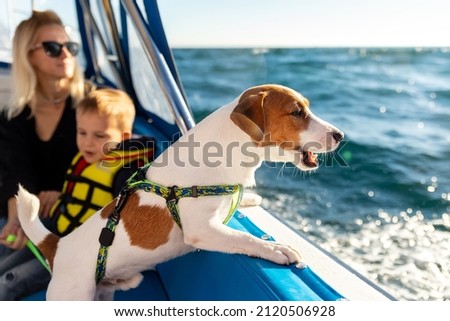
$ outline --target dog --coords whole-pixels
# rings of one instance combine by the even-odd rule
[[[137,190],[130,195],[122,207],[113,242],[109,249],[104,278],[98,284],[95,279],[96,264],[99,251],[99,236],[116,204],[116,200],[101,209],[82,225],[67,236],[60,238],[48,231],[38,218],[39,199],[19,186],[17,205],[20,221],[26,234],[38,247],[47,259],[52,270],[52,276],[47,292],[47,300],[111,300],[116,289],[126,290],[138,286],[142,278],[141,271],[154,268],[158,264],[198,249],[243,254],[268,260],[283,265],[300,262],[301,257],[299,252],[287,245],[261,240],[247,233],[233,229],[222,224],[229,211],[233,195],[179,198],[178,203],[180,226],[176,224],[163,197],[143,190]],[[247,89],[235,100],[217,110],[199,123],[163,152],[145,172],[145,177],[150,181],[167,186],[204,186],[226,184],[237,184],[246,187],[255,186],[255,171],[264,161],[293,163],[299,170],[308,171],[316,169],[319,165],[317,154],[335,150],[344,136],[340,130],[314,115],[309,107],[309,101],[293,89],[279,85],[267,84]]]

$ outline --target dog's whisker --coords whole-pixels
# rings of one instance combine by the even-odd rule
[[[281,177],[284,177],[284,170],[286,165],[287,164],[283,163],[279,171],[278,170],[277,179]]]

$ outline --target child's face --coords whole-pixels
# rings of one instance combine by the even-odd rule
[[[103,158],[109,151],[117,146],[124,138],[124,133],[118,126],[117,122],[114,118],[102,116],[94,112],[77,112],[76,116],[77,126],[77,146],[82,155],[88,163],[93,163]]]

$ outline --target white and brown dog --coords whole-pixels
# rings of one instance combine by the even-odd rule
[[[247,233],[233,229],[222,224],[230,209],[231,195],[180,199],[178,204],[182,230],[174,221],[166,206],[166,200],[160,196],[140,190],[130,195],[121,212],[120,220],[115,230],[115,239],[109,250],[105,276],[97,285],[95,278],[96,265],[99,248],[99,235],[114,207],[114,202],[100,210],[81,226],[65,237],[60,238],[51,233],[43,226],[38,218],[39,200],[21,187],[17,195],[19,217],[23,228],[28,236],[38,247],[48,260],[52,270],[52,278],[47,291],[47,300],[78,300],[111,299],[115,289],[129,289],[137,286],[141,280],[141,271],[153,268],[158,264],[197,249],[244,254],[269,260],[279,264],[289,264],[300,260],[299,252],[289,246],[259,239]],[[343,133],[330,124],[318,118],[310,111],[308,100],[294,90],[278,85],[263,85],[247,89],[234,101],[217,110],[197,125],[159,156],[145,174],[147,179],[165,186],[201,186],[227,184],[240,184],[245,187],[255,185],[255,171],[263,161],[291,162],[301,170],[313,170],[319,165],[315,154],[335,150],[343,138]]]

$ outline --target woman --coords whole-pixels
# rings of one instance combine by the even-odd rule
[[[88,89],[75,57],[78,53],[79,45],[71,41],[60,18],[52,11],[34,11],[29,19],[23,21],[18,25],[13,39],[12,90],[11,102],[2,108],[0,119],[0,149],[2,153],[0,160],[0,200],[3,218],[5,222],[0,228],[0,247],[5,247],[10,250],[23,248],[27,241],[18,221],[14,196],[20,183],[39,196],[41,203],[40,214],[46,215],[58,197],[63,184],[64,174],[77,150],[76,139],[75,110],[71,107],[83,97]],[[9,234],[17,235],[15,241],[8,243],[6,239]]]
[[[61,197],[57,201],[51,211],[52,223],[49,230],[58,235],[67,235],[119,194],[127,179],[139,167],[151,160],[153,153],[151,139],[146,137],[131,137],[135,113],[135,108],[132,100],[127,94],[119,90],[105,89],[92,92],[76,105],[77,131],[77,143],[79,152],[74,158],[71,165],[68,169]],[[13,300],[19,300],[45,288],[50,278],[50,274],[30,252],[27,248],[17,251],[0,260],[0,301]]]

